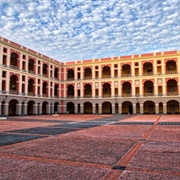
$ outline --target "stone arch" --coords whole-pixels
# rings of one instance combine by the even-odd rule
[[[90,67],[86,67],[84,70],[84,79],[92,79],[92,69]]]
[[[70,114],[74,114],[75,110],[75,106],[73,102],[68,102],[67,105],[67,113]]]
[[[166,63],[166,73],[168,74],[172,74],[176,73],[177,66],[175,61],[173,60],[168,60]]]
[[[111,74],[111,70],[109,66],[104,66],[102,69],[102,78],[106,78],[110,77]]]
[[[152,81],[148,80],[144,82],[144,96],[153,96],[154,92],[154,86]]]
[[[59,93],[59,85],[57,84],[55,84],[54,89],[54,96],[57,97],[58,97]]]
[[[125,97],[130,97],[131,95],[131,88],[132,90],[131,83],[129,82],[124,82],[122,85],[122,96]]]
[[[144,104],[144,114],[155,114],[155,103],[152,101],[145,101]]]
[[[122,104],[122,114],[133,114],[133,107],[132,102],[128,101],[124,101]]]
[[[17,68],[18,64],[18,59],[19,57],[17,53],[13,52],[12,51],[10,58],[10,66],[16,68]]]
[[[167,114],[179,114],[180,113],[179,108],[179,102],[175,100],[171,100],[167,102]]]
[[[31,101],[28,101],[27,106],[27,114],[30,115],[34,115],[35,113],[34,112],[34,108],[35,102],[33,100],[29,100]]]
[[[48,83],[47,82],[43,82],[43,88],[42,86],[43,90],[43,96],[46,97],[48,96],[48,90],[47,86],[48,88]]]
[[[9,107],[8,114],[9,116],[13,116],[17,115],[17,105],[19,102],[15,99],[13,99],[9,101]]]
[[[169,96],[174,95],[178,95],[178,88],[177,81],[173,79],[169,79],[167,82],[167,95]]]
[[[47,110],[48,102],[46,101],[45,100],[42,104],[42,114],[47,114]]]
[[[67,79],[72,80],[70,79],[74,79],[74,70],[73,69],[69,69],[67,72]]]
[[[34,95],[35,93],[35,83],[34,79],[29,79],[28,82],[28,95]]]
[[[85,84],[84,89],[84,96],[87,97],[92,97],[92,86],[89,84]]]
[[[92,114],[93,112],[92,107],[92,103],[88,102],[85,102],[84,105],[84,113],[87,114]]]
[[[102,114],[112,114],[112,104],[110,102],[106,101],[102,103]]]
[[[145,62],[143,65],[143,75],[152,75],[153,73],[153,64],[150,62]]]
[[[33,73],[34,73],[34,67],[35,63],[34,59],[29,59],[28,64],[28,72]]]
[[[67,90],[67,96],[72,97],[74,97],[74,86],[72,85],[68,85]]]
[[[43,76],[47,76],[48,74],[48,65],[44,63],[43,66]]]
[[[54,70],[54,78],[57,78],[58,79],[59,70],[60,69],[56,68]]]
[[[17,94],[18,90],[18,77],[16,75],[12,75],[10,78],[10,84],[9,89],[11,94]]]
[[[128,64],[124,64],[122,67],[122,77],[126,77],[131,76],[131,66]]]
[[[103,97],[110,97],[111,95],[111,85],[108,83],[104,83],[103,86]]]

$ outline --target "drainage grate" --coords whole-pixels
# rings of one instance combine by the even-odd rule
[[[158,125],[180,125],[180,122],[158,122]]]
[[[124,166],[113,166],[113,168],[111,169],[118,170],[125,170],[127,168]]]

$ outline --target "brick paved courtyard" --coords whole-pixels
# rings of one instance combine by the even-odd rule
[[[40,116],[10,117],[5,120],[0,120],[0,179],[5,180],[12,180],[16,179],[21,180],[42,179],[73,180],[77,179],[88,180],[100,179],[104,180],[115,179],[143,179],[161,179],[165,180],[180,179],[180,115],[138,115],[134,116],[130,115],[70,115],[51,116],[49,115]]]

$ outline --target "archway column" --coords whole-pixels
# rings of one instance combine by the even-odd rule
[[[112,104],[112,114],[115,114],[115,104]]]
[[[38,113],[38,104],[34,103],[36,104],[33,104],[33,114],[37,115]]]
[[[18,115],[22,115],[22,104],[20,103],[16,105],[16,114]]]
[[[50,114],[50,110],[51,106],[50,104],[47,104],[46,110],[46,114]]]
[[[23,106],[23,110],[24,114],[22,115],[27,115],[27,104],[24,104]]]
[[[74,111],[76,115],[78,112],[78,104],[75,104],[74,107],[75,108]]]
[[[159,114],[159,104],[155,104],[155,114]]]
[[[140,104],[140,114],[141,114],[145,113],[143,111],[143,104]]]
[[[95,114],[96,112],[96,104],[93,104],[92,107],[92,113]]]
[[[84,112],[84,105],[82,104],[80,104],[80,113],[83,114]]]
[[[133,104],[133,114],[136,114],[136,104]]]
[[[99,114],[102,114],[102,104],[99,104]]]
[[[119,104],[118,108],[119,106],[119,114],[122,114],[122,104]]]
[[[50,113],[52,114],[56,113],[54,111],[54,104],[53,104],[49,107],[51,107],[51,109]]]
[[[39,104],[38,109],[39,107],[39,115],[42,115],[42,104]]]
[[[167,104],[163,104],[163,114],[167,114]]]

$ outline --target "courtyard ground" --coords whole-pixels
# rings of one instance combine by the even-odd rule
[[[110,180],[121,179],[126,180],[130,179],[147,180],[159,179],[166,180],[180,180],[180,115],[89,115],[73,115],[69,114],[68,115],[50,116],[52,115],[17,117],[10,117],[5,120],[0,120],[0,180],[29,180],[33,179],[64,180],[74,180],[79,179],[86,180]]]

